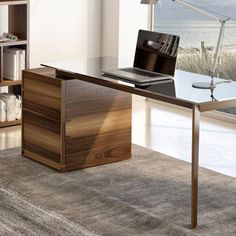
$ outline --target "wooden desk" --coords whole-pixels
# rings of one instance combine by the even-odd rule
[[[79,80],[66,80],[56,77],[55,70],[44,68],[24,71],[22,92],[23,96],[22,148],[22,155],[47,165],[60,171],[67,171],[104,164],[131,158],[131,94]]]
[[[167,94],[159,91],[159,84],[147,86],[143,88],[133,87],[117,83],[117,81],[108,79],[102,75],[100,66],[107,63],[90,61],[72,62],[78,64],[76,71],[68,72],[69,61],[62,66],[63,70],[42,69],[25,71],[23,81],[23,132],[22,151],[23,155],[60,170],[68,170],[116,161],[129,158],[131,141],[131,99],[130,94],[134,94],[183,107],[192,109],[192,180],[191,222],[192,228],[197,227],[198,193],[199,142],[200,118],[200,113],[221,108],[236,106],[236,82],[219,85],[214,91],[196,89],[192,88],[192,82],[210,80],[205,76],[178,71],[174,79],[175,93]],[[56,68],[60,68],[60,63],[51,65]],[[96,151],[102,145],[101,151],[96,156]],[[93,146],[94,142],[98,138],[98,145]],[[107,129],[109,134],[103,137]],[[212,101],[213,94],[217,101]],[[57,155],[50,155],[54,150]],[[95,64],[99,66],[94,70]],[[99,119],[96,114],[100,114]]]

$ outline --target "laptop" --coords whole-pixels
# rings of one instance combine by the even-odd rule
[[[136,48],[134,62],[133,67],[127,68],[122,68],[110,70],[103,71],[104,75],[113,78],[118,79],[140,85],[140,86],[149,85],[155,82],[165,80],[172,79],[174,75],[179,44],[179,36],[163,33],[155,32],[151,31],[139,30]]]

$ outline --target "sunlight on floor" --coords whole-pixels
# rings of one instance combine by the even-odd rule
[[[0,150],[16,147],[22,146],[21,145],[21,127],[19,124],[18,126],[14,126],[0,129]]]
[[[134,96],[133,101],[133,116],[132,139],[134,143],[174,157],[183,160],[190,162],[191,160],[191,112],[153,102],[147,101],[140,97]],[[200,146],[200,165],[207,168],[229,175],[236,177],[236,125],[228,124],[228,123],[205,117],[201,117]]]

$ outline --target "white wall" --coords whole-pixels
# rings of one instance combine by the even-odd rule
[[[128,66],[133,64],[133,61],[137,38],[138,30],[141,29],[147,29],[148,25],[148,10],[147,5],[140,4],[140,0],[103,0],[103,16],[102,27],[103,25],[102,34],[102,55],[108,56],[119,57],[119,66]]]
[[[147,5],[140,4],[140,0],[120,0],[119,17],[119,66],[129,66],[133,65],[133,62],[136,44],[137,40],[138,30],[141,29],[147,29],[148,23],[148,14]]]
[[[86,9],[87,9],[88,0],[69,0],[65,1],[51,0],[31,0],[30,3],[30,67],[37,67],[40,63],[71,59],[73,58],[84,57],[87,55],[87,13]]]
[[[102,11],[102,54],[103,56],[107,56],[118,57],[119,39],[119,0],[103,0]]]
[[[0,34],[1,36],[3,32],[7,32],[8,30],[7,24],[8,20],[7,21],[8,17],[8,11],[7,6],[1,6],[0,9]]]
[[[30,68],[37,67],[42,63],[77,58],[91,57],[103,55],[108,56],[121,57],[120,65],[125,65],[132,64],[133,60],[137,37],[138,29],[147,29],[147,5],[141,5],[139,0],[70,0],[64,1],[60,0],[30,0]],[[6,22],[0,18],[0,30],[6,31],[8,29],[5,28]]]
[[[88,58],[101,56],[102,46],[102,4],[103,0],[87,0],[87,9],[84,14],[88,14],[86,16],[87,18],[86,27],[85,31],[87,35],[87,56]],[[112,1],[114,0],[109,0]]]

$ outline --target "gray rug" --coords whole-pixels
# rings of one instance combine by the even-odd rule
[[[225,176],[200,167],[199,200],[199,226],[194,230],[190,230],[190,171],[191,167],[188,163],[133,145],[133,158],[126,161],[62,174],[20,156],[20,149],[11,149],[0,152],[0,187],[13,190],[33,202],[61,215],[70,221],[85,226],[100,235],[114,236],[139,235],[155,236],[170,235],[176,236],[181,235],[222,235],[227,236],[236,235],[236,182],[235,178]]]
[[[20,235],[29,236],[38,235],[42,236],[42,235],[75,236],[95,236],[97,235],[83,226],[73,222],[58,214],[34,203],[31,200],[27,199],[22,195],[16,192],[6,188],[0,188],[0,235]]]

